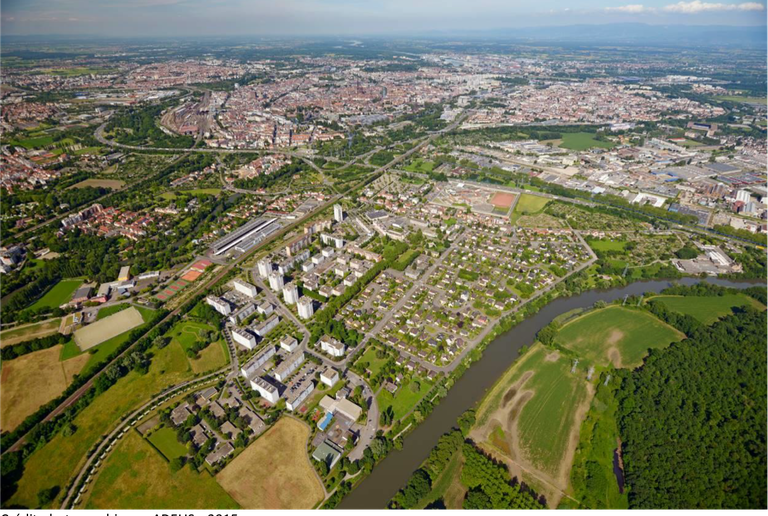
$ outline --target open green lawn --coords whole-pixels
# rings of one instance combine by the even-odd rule
[[[193,195],[212,195],[216,196],[221,193],[221,189],[215,188],[202,188],[200,189],[186,190],[181,192]]]
[[[363,354],[358,360],[358,363],[363,362],[367,362],[368,364],[367,369],[371,371],[371,375],[376,375],[387,362],[387,358],[379,359],[376,355],[376,346],[369,346]]]
[[[514,213],[527,214],[537,213],[543,209],[550,200],[550,199],[543,197],[524,193],[520,197],[515,206]]]
[[[106,391],[97,397],[72,420],[77,429],[73,435],[66,437],[59,433],[46,444],[32,453],[26,463],[23,475],[18,483],[18,490],[7,503],[37,508],[37,492],[57,485],[63,490],[84,459],[87,451],[126,414],[166,387],[192,378],[192,371],[180,346],[167,346],[160,350],[153,348],[149,351],[154,354],[148,374],[142,375],[136,372],[131,372]],[[138,467],[134,475],[155,482],[142,468]],[[166,462],[143,442],[149,452],[167,468]],[[129,463],[116,462],[116,468],[134,467],[134,461]],[[137,496],[142,492],[127,490],[124,496]]]
[[[184,456],[188,454],[187,447],[177,440],[176,433],[172,428],[164,427],[150,434],[148,439],[169,461],[175,458]]]
[[[397,391],[393,397],[391,393],[382,389],[377,396],[380,411],[385,410],[388,406],[392,406],[394,411],[394,422],[407,414],[410,410],[416,406],[421,399],[432,387],[432,383],[424,379],[419,378],[401,386]],[[415,392],[411,389],[415,382],[419,382],[419,389]]]
[[[663,348],[675,341],[683,339],[684,335],[647,312],[637,309],[630,309],[617,306],[611,306],[601,309],[595,310],[573,320],[560,329],[556,338],[556,343],[574,352],[591,363],[605,366],[612,362],[615,367],[633,367],[641,364],[649,348]]]
[[[657,296],[649,299],[651,299],[663,302],[670,310],[684,314],[690,315],[701,322],[708,325],[727,315],[732,313],[732,308],[744,306],[752,306],[758,309],[766,309],[759,302],[745,295],[739,294],[728,294],[723,296],[702,297],[698,296]]]
[[[618,241],[606,240],[597,240],[587,239],[586,241],[591,248],[596,251],[624,251],[627,242]]]
[[[23,147],[26,149],[39,149],[47,147],[53,144],[53,137],[46,135],[40,136],[27,138],[20,140],[14,140],[9,143],[14,146],[18,146]]]
[[[96,320],[100,320],[114,314],[119,312],[132,306],[130,303],[123,303],[100,308],[97,314]]]
[[[425,173],[431,172],[434,168],[434,162],[417,158],[403,169],[410,172]]]
[[[42,307],[55,308],[69,301],[76,290],[82,283],[82,279],[65,279],[60,281],[45,293],[42,297],[32,304],[30,308],[36,309]]]
[[[577,133],[565,133],[562,138],[562,142],[559,146],[563,148],[580,151],[595,147],[606,148],[613,148],[615,144],[608,141],[601,141],[594,139],[595,133],[579,132]]]
[[[188,465],[175,473],[171,472],[168,463],[140,437],[137,432],[131,431],[120,442],[112,454],[106,461],[95,480],[84,509],[168,509],[183,507],[191,509],[214,508],[221,510],[236,509],[240,507],[207,471],[197,472]]]

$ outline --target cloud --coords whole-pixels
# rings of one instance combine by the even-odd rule
[[[628,5],[615,7],[606,7],[604,11],[611,12],[615,12],[629,14],[640,14],[652,11],[652,9],[648,8],[641,4],[632,4]]]
[[[663,9],[666,12],[682,14],[696,14],[706,12],[739,11],[762,11],[766,8],[763,4],[755,2],[748,2],[737,4],[711,3],[698,0],[693,0],[688,2],[683,1],[665,6]]]

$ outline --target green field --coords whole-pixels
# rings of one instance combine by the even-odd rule
[[[177,440],[176,433],[172,428],[164,427],[150,434],[148,439],[169,461],[175,458],[184,456],[188,454],[187,448]]]
[[[605,141],[601,141],[594,139],[594,133],[580,132],[576,133],[567,133],[563,134],[562,141],[558,147],[579,151],[586,150],[593,147],[606,148],[610,149],[616,145],[611,142]]]
[[[7,503],[37,508],[37,492],[57,485],[63,489],[84,459],[88,450],[92,446],[119,421],[121,416],[140,405],[154,394],[169,386],[190,379],[193,373],[180,346],[167,346],[161,350],[151,349],[154,356],[148,373],[143,375],[136,372],[131,372],[106,391],[97,397],[72,420],[77,429],[73,435],[66,437],[59,432],[46,444],[34,451],[26,462],[23,476],[18,483],[18,489]],[[167,468],[167,463],[143,442],[149,452]],[[126,468],[132,464],[117,463],[119,468]],[[129,492],[124,496],[137,496],[139,492]]]
[[[651,299],[663,302],[670,310],[680,313],[689,315],[703,323],[709,325],[715,322],[722,317],[731,314],[733,307],[752,306],[758,309],[764,309],[765,307],[755,300],[745,295],[737,294],[726,294],[728,295],[707,297],[701,296],[657,296],[649,299]]]
[[[766,104],[767,101],[767,97],[752,97],[748,96],[726,95],[720,96],[714,96],[715,99],[733,102],[737,102],[755,104]]]
[[[423,396],[425,396],[432,386],[432,383],[422,379],[418,379],[420,389],[414,393],[411,388],[413,381],[402,385],[396,392],[394,398],[390,392],[383,389],[377,394],[377,400],[381,411],[385,410],[388,406],[392,406],[394,412],[394,416],[393,420],[396,421],[404,416],[416,406]]]
[[[215,370],[226,365],[229,356],[223,338],[218,341],[210,344],[198,353],[198,358],[195,359],[189,358],[190,365],[195,373]],[[187,350],[201,339],[200,334],[203,331],[215,331],[214,327],[203,323],[191,321],[184,321],[177,324],[168,332],[168,336],[184,350],[185,355]]]
[[[596,251],[624,251],[626,246],[626,242],[619,241],[605,240],[597,240],[587,239],[586,241],[591,248]]]
[[[38,149],[50,146],[54,143],[52,136],[42,135],[44,136],[39,136],[27,138],[20,140],[11,140],[10,145],[23,147],[26,149]]]
[[[97,315],[96,320],[100,320],[130,307],[132,305],[129,303],[122,303],[118,304],[109,306],[99,309]]]
[[[424,173],[431,172],[434,168],[434,162],[426,160],[419,159],[415,159],[408,165],[403,169],[409,172]]]
[[[682,339],[684,335],[647,312],[635,309],[629,309],[617,306],[610,306],[603,309],[595,310],[573,320],[560,329],[556,338],[556,343],[574,352],[580,357],[594,364],[606,366],[611,363],[617,367],[633,367],[641,364],[649,348],[663,348],[675,341]]]
[[[376,353],[376,346],[369,346],[363,354],[358,360],[358,362],[368,362],[367,369],[371,371],[371,375],[374,376],[379,373],[381,369],[386,363],[388,359],[386,357],[382,359],[377,358]]]
[[[221,189],[215,188],[200,188],[202,189],[185,190],[180,192],[193,195],[212,195],[216,196],[221,193]]]
[[[570,468],[569,443],[578,426],[576,415],[580,408],[585,411],[584,404],[590,397],[585,378],[585,367],[579,367],[575,373],[571,373],[571,359],[536,343],[494,387],[482,403],[478,413],[476,428],[471,435],[481,442],[485,442],[502,454],[539,472],[536,477],[547,476],[553,484]]]
[[[206,470],[198,473],[188,465],[175,473],[171,473],[168,463],[139,436],[137,432],[131,431],[122,439],[97,476],[84,508],[90,509],[170,509],[178,507],[193,508],[215,508],[219,510],[238,509],[238,505]]]
[[[82,279],[65,279],[60,281],[45,293],[42,297],[32,304],[30,308],[36,309],[41,308],[55,308],[69,301],[74,293],[82,283]]]
[[[519,198],[515,207],[514,213],[523,214],[531,214],[540,212],[550,200],[550,199],[543,197],[524,193]]]
[[[3,347],[12,345],[29,340],[43,337],[57,333],[62,319],[58,318],[53,320],[40,322],[40,323],[25,325],[21,327],[4,331],[0,333],[0,345]]]
[[[466,489],[460,482],[460,476],[463,459],[463,454],[460,448],[453,456],[441,474],[435,481],[429,494],[423,498],[414,509],[423,509],[427,506],[436,501],[442,499],[446,509],[461,509]]]

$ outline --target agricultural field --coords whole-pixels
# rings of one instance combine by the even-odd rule
[[[403,417],[411,411],[427,393],[432,388],[432,383],[424,379],[418,378],[402,385],[396,392],[394,396],[388,391],[383,389],[376,395],[380,411],[384,411],[387,407],[392,406],[394,413],[393,421],[396,421]]]
[[[656,296],[647,300],[653,299],[661,302],[669,309],[676,312],[689,315],[693,317],[704,324],[710,325],[723,317],[732,313],[732,309],[736,307],[751,306],[757,309],[766,309],[759,302],[748,296],[739,294],[728,294],[723,296]]]
[[[761,104],[765,105],[768,100],[766,97],[753,97],[747,96],[729,95],[715,96],[714,99],[733,102],[747,103],[752,104]]]
[[[72,420],[77,430],[69,438],[60,433],[43,446],[32,453],[25,466],[24,473],[18,483],[18,489],[7,503],[33,507],[37,507],[37,494],[40,490],[57,486],[64,488],[71,476],[75,473],[90,447],[106,432],[113,427],[123,414],[140,405],[153,394],[169,386],[191,379],[192,372],[183,351],[177,346],[167,346],[160,350],[152,349],[154,356],[148,373],[143,375],[134,371],[122,378],[112,387],[97,397]],[[148,450],[161,460],[160,456],[152,450]]]
[[[87,356],[73,358],[64,362],[58,361],[63,345],[58,345],[47,349],[29,353],[3,363],[0,396],[0,428],[4,432],[13,430],[28,416],[34,413],[38,408],[59,396],[71,382],[74,374],[79,373],[87,360]]]
[[[602,141],[594,139],[595,133],[579,132],[576,133],[567,133],[563,134],[562,141],[558,146],[562,148],[578,151],[583,151],[593,147],[606,148],[611,148],[616,147],[614,143],[606,141]]]
[[[75,291],[79,288],[82,283],[82,279],[66,279],[60,281],[44,294],[42,297],[32,304],[30,308],[35,309],[44,307],[49,308],[55,308],[70,301]]]
[[[111,189],[118,189],[122,188],[125,184],[125,182],[120,180],[106,179],[86,179],[68,188],[78,188],[93,187],[97,188],[99,187]]]
[[[310,435],[310,431],[306,424],[290,417],[284,416],[276,424],[249,446],[220,472],[216,478],[220,484],[240,506],[246,509],[311,509],[324,498],[324,490],[307,456],[307,441]]]
[[[536,344],[509,370],[487,395],[477,411],[477,422],[469,436],[495,457],[505,460],[512,474],[535,486],[537,490],[545,494],[549,502],[555,506],[562,495],[568,488],[570,470],[578,438],[579,426],[588,409],[594,387],[586,381],[586,369],[580,366],[571,373],[571,361],[560,353]]]
[[[143,315],[134,307],[118,312],[79,329],[74,332],[74,338],[78,346],[81,350],[85,351],[106,341],[139,326],[144,323]]]
[[[159,454],[135,431],[130,431],[119,443],[100,470],[84,506],[87,509],[170,509],[178,507],[195,508],[238,509],[238,505],[204,469],[200,474],[187,465],[175,473],[171,472],[168,462]]]
[[[640,365],[649,348],[664,348],[673,342],[685,338],[683,334],[645,311],[624,308],[619,306],[611,306],[592,311],[569,322],[560,329],[555,340],[557,344],[573,352],[579,357],[592,364],[604,366],[611,364],[615,367],[634,367]]]
[[[4,347],[14,345],[25,341],[52,335],[58,332],[61,322],[61,318],[51,320],[33,324],[25,325],[21,327],[4,331],[0,333],[0,347]]]

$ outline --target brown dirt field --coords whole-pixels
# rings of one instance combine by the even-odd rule
[[[621,368],[623,367],[621,355],[617,347],[611,347],[608,351],[608,355],[609,359],[615,368]]]
[[[310,431],[306,424],[290,417],[284,416],[275,425],[248,447],[215,477],[219,483],[239,505],[246,509],[310,509],[324,498],[324,490],[311,465],[307,453],[307,441],[310,435]]]
[[[121,180],[107,179],[87,179],[69,187],[70,189],[75,188],[96,187],[100,187],[112,189],[117,189],[122,188],[125,184],[125,182]]]
[[[19,331],[24,328],[17,328],[5,331],[0,334],[0,347],[10,346],[21,342],[54,334],[59,330],[60,320],[46,322],[28,326],[28,331]]]
[[[40,407],[60,395],[68,384],[63,365],[58,361],[63,345],[58,345],[47,349],[30,353],[9,361],[5,361],[2,366],[2,376],[0,380],[0,428],[4,431],[11,431],[15,428],[28,416],[33,413]]]
[[[619,342],[624,337],[624,333],[621,330],[615,329],[613,330],[612,330],[608,337],[607,344],[612,345],[613,345]]]
[[[559,356],[559,351],[553,351],[555,352],[549,354],[545,357],[545,361],[550,362],[554,362],[558,360]]]
[[[516,195],[512,193],[502,192],[497,192],[490,198],[490,203],[497,207],[502,208],[509,208],[515,200]]]
[[[61,364],[65,375],[67,386],[71,383],[75,375],[80,373],[90,358],[89,354],[84,353],[64,361]]]
[[[81,350],[85,351],[116,336],[139,326],[144,322],[141,314],[135,307],[131,307],[90,324],[75,331],[74,336],[75,341]]]

